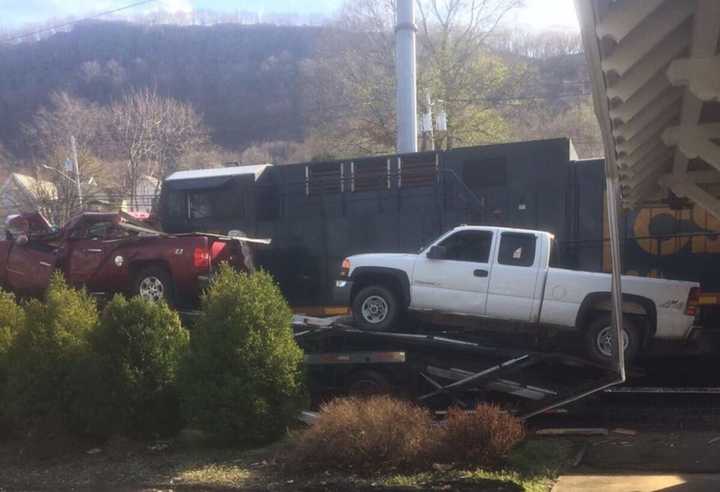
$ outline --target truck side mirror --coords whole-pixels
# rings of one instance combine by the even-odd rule
[[[27,244],[29,240],[27,235],[25,234],[20,234],[15,237],[15,244],[18,246],[23,246]]]
[[[432,259],[437,260],[446,258],[447,250],[445,246],[435,245],[428,250],[427,255],[426,255],[428,259]]]

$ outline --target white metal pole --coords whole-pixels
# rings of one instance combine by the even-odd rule
[[[73,168],[75,181],[77,189],[77,194],[79,206],[82,211],[83,203],[80,177],[78,161],[76,144],[76,140],[74,136],[71,136],[71,143],[73,162]]]
[[[615,349],[617,368],[622,383],[626,378],[623,339],[622,289],[621,274],[622,270],[618,203],[618,182],[616,176],[606,173],[607,205],[612,274],[611,294],[612,304],[612,320],[615,336]],[[606,166],[611,165],[611,160],[606,158]]]
[[[397,134],[397,153],[417,152],[417,144],[416,57],[416,31],[414,7],[414,0],[397,0],[396,48]]]

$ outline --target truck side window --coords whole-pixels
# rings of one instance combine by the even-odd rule
[[[111,220],[107,222],[99,222],[89,225],[84,238],[89,239],[108,240],[115,239],[121,239],[129,236],[129,232],[115,225]]]
[[[440,245],[445,247],[447,251],[445,259],[450,260],[483,263],[487,263],[489,259],[489,255],[492,241],[492,233],[489,231],[483,231],[465,230],[453,234],[442,241]]]
[[[504,265],[521,266],[525,267],[533,265],[535,257],[536,243],[536,236],[532,234],[516,233],[502,233],[498,256],[498,263]]]

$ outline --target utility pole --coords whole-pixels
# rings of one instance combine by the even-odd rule
[[[74,179],[76,184],[77,190],[77,196],[80,209],[82,210],[83,204],[81,185],[77,153],[76,142],[74,135],[70,137],[71,141],[72,156],[73,162],[73,167]]]
[[[421,117],[421,138],[422,142],[421,149],[423,151],[434,150],[434,136],[433,131],[432,104],[430,91],[426,89],[425,94],[425,110]]]
[[[396,149],[398,153],[417,152],[417,112],[416,63],[416,34],[417,28],[415,24],[414,0],[397,0],[397,23],[395,27],[396,37],[396,56],[397,136]]]

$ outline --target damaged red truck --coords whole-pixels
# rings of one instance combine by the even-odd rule
[[[23,297],[40,296],[46,291],[52,271],[61,270],[71,285],[85,288],[93,294],[108,296],[117,293],[140,296],[155,301],[162,299],[175,306],[191,306],[195,305],[215,266],[225,261],[239,270],[253,270],[252,254],[247,242],[267,242],[263,240],[195,233],[169,235],[154,229],[124,213],[99,213],[87,212],[72,219],[63,227],[57,230],[39,213],[18,215],[8,218],[5,241],[0,241],[0,286]]]

